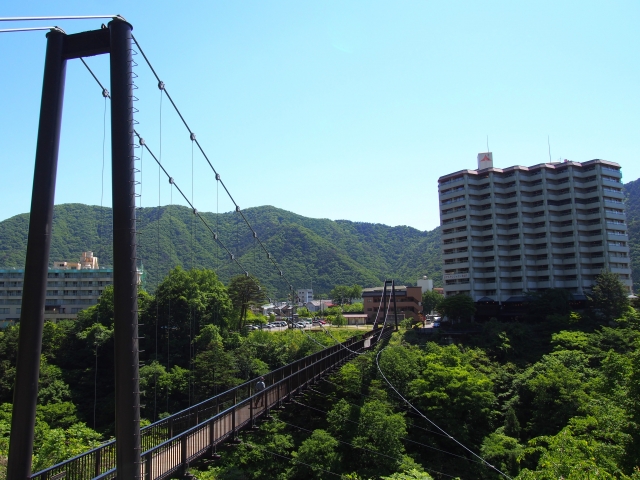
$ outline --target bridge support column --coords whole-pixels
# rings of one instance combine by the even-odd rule
[[[31,476],[32,459],[39,372],[51,236],[55,188],[66,69],[66,61],[63,56],[65,34],[51,30],[47,35],[47,44],[39,125],[38,132],[28,238],[26,255],[17,357],[7,474],[8,479],[25,479]]]
[[[115,426],[116,448],[116,465],[118,478],[129,479],[139,479],[141,474],[141,463],[139,377],[139,365],[136,246],[135,206],[135,187],[132,56],[131,49],[131,25],[121,20],[114,20],[109,23],[110,40],[112,157],[113,254],[114,282],[114,338],[116,391],[115,396],[116,421]]]

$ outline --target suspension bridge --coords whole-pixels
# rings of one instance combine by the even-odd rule
[[[218,185],[222,186],[254,240],[293,296],[292,285],[236,202],[132,32],[132,26],[120,15],[84,17],[0,18],[0,22],[60,19],[110,19],[109,23],[98,30],[69,34],[57,27],[4,29],[0,31],[48,30],[46,54],[23,287],[7,478],[53,480],[64,479],[160,479],[186,472],[189,464],[207,456],[214,457],[221,442],[236,440],[239,430],[254,427],[261,417],[268,418],[271,409],[282,408],[297,394],[357,355],[370,349],[389,337],[395,328],[386,324],[388,315],[396,299],[393,281],[385,281],[382,316],[378,315],[372,331],[320,351],[265,374],[266,388],[259,392],[253,391],[254,379],[142,428],[140,424],[140,410],[138,308],[138,268],[136,219],[139,179],[135,149],[140,148],[149,153],[171,185],[176,190],[241,275],[252,276],[213,225],[209,224],[183,190],[136,128],[134,101],[134,54],[140,54],[150,69],[163,96],[169,100],[187,131],[193,148],[197,147],[213,173]],[[43,471],[32,473],[31,467],[47,279],[66,66],[67,60],[80,59],[101,90],[100,94],[111,102],[111,140],[112,174],[115,394],[115,439]],[[110,92],[83,58],[105,54],[110,56]]]

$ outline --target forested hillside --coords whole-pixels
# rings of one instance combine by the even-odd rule
[[[392,278],[401,283],[414,284],[419,276],[428,275],[440,286],[441,280],[439,229],[423,232],[407,226],[391,227],[385,225],[309,218],[269,206],[248,209],[243,212],[266,247],[280,265],[284,274],[295,288],[312,288],[319,293],[328,293],[333,286],[356,284],[367,286],[379,285],[385,278]],[[185,206],[139,209],[139,255],[147,273],[146,288],[153,292],[158,281],[175,265],[214,269],[224,282],[240,272],[222,249],[217,246],[210,232]],[[99,257],[102,267],[112,263],[111,209],[79,204],[64,204],[55,207],[50,260],[76,261],[82,251],[91,250]],[[266,287],[270,295],[283,295],[288,289],[254,239],[238,213],[230,212],[222,214],[206,213],[202,214],[214,231],[218,231],[220,239],[248,271],[255,274]],[[28,214],[22,214],[0,222],[0,268],[23,267],[28,227]]]
[[[440,258],[440,228],[424,232],[410,227],[308,218],[270,206],[262,206],[243,211],[265,245],[282,268],[283,272],[295,288],[313,288],[318,293],[327,293],[336,285],[376,286],[386,278],[394,278],[398,283],[413,284],[421,275],[429,275],[437,286],[443,285]],[[213,239],[211,234],[186,206],[139,209],[139,256],[147,273],[146,286],[151,292],[173,265],[214,269],[224,282],[240,272]],[[55,206],[52,246],[50,259],[75,261],[83,250],[93,250],[103,267],[112,263],[111,209],[75,203]],[[270,296],[284,295],[288,288],[268,261],[239,215],[233,211],[221,214],[201,213],[213,230],[218,231],[222,242],[239,258],[240,263],[266,286]],[[28,214],[22,214],[0,222],[0,268],[23,268],[28,226]],[[632,268],[634,273],[634,291],[640,291],[640,244],[640,179],[625,184]]]

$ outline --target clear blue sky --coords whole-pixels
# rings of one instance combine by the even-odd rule
[[[34,1],[4,3],[1,16],[121,14],[134,25],[134,33],[241,208],[270,204],[305,216],[411,226],[424,230],[438,226],[437,177],[476,165],[476,153],[486,150],[487,134],[495,166],[528,165],[549,161],[547,135],[550,139],[552,159],[587,160],[601,158],[621,163],[625,182],[640,178],[640,61],[640,4],[636,1],[579,2],[556,1],[387,1],[304,1],[152,1]],[[3,181],[0,196],[0,220],[29,210],[45,46],[45,32],[0,34],[0,163]],[[107,131],[105,174],[102,178],[104,101],[96,84],[78,60],[68,64],[56,203],[79,203],[111,205],[109,140]],[[162,107],[162,160],[181,188],[192,196],[191,141],[166,100]],[[160,94],[147,67],[138,56],[138,128],[154,151],[160,152]],[[194,154],[193,196],[199,211],[230,211],[231,204],[221,192],[217,199],[215,178],[199,153]],[[169,185],[163,177],[158,197],[158,170],[145,154],[142,163],[142,206],[170,203]],[[99,28],[102,21],[37,21],[30,25],[59,25],[68,33]],[[87,59],[103,82],[108,83],[108,57]],[[19,26],[3,22],[0,28]]]

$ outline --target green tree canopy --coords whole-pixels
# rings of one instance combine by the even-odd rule
[[[437,311],[453,322],[468,321],[472,318],[476,310],[473,300],[469,295],[463,294],[456,295],[447,297],[442,300],[437,307]]]
[[[439,304],[441,303],[444,298],[444,296],[432,290],[430,291],[425,291],[422,295],[422,305],[424,314],[429,314],[433,311],[438,309]]]
[[[606,321],[614,320],[623,316],[628,309],[629,305],[628,292],[626,288],[619,279],[618,275],[614,273],[604,271],[596,277],[589,299],[592,305]]]
[[[239,275],[232,278],[228,286],[229,296],[238,317],[238,323],[235,327],[239,330],[243,328],[247,317],[247,311],[252,306],[258,306],[264,301],[265,297],[264,293],[257,279],[251,276]]]

